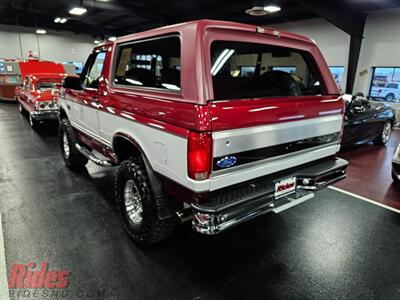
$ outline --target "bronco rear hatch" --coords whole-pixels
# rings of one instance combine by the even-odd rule
[[[214,99],[208,103],[212,120],[213,138],[213,160],[212,164],[213,178],[240,169],[241,180],[246,177],[246,169],[251,169],[250,177],[262,176],[331,156],[335,155],[340,147],[340,140],[343,120],[344,106],[336,85],[332,85],[333,78],[315,44],[309,42],[306,46],[294,48],[283,46],[251,42],[215,40],[210,45],[211,73]],[[233,176],[225,177],[233,183],[241,181]],[[211,188],[218,188],[219,184]]]

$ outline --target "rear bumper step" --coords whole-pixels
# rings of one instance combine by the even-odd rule
[[[313,196],[313,192],[321,189],[329,185],[346,177],[346,170],[348,162],[339,158],[334,159],[327,159],[282,172],[270,175],[236,186],[211,193],[209,200],[203,203],[196,203],[192,204],[193,216],[192,222],[194,230],[200,233],[210,235],[216,234],[231,227],[271,211],[280,212],[288,208],[301,203]],[[275,181],[288,177],[296,177],[296,191],[290,195],[275,199]]]

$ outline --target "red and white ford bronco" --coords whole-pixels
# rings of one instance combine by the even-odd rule
[[[316,44],[306,37],[262,27],[228,22],[201,20],[156,29],[119,38],[114,42],[97,46],[86,63],[81,78],[66,78],[59,100],[60,138],[63,159],[69,168],[79,171],[89,160],[101,166],[119,166],[115,182],[115,193],[124,226],[134,241],[143,244],[151,244],[168,237],[179,220],[191,220],[195,231],[205,234],[213,234],[270,211],[278,212],[334,182],[345,178],[348,162],[335,156],[339,150],[343,126],[344,104],[338,88]]]

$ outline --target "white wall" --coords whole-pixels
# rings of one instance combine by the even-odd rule
[[[66,32],[59,32],[48,30],[46,35],[35,35],[35,29],[29,28],[18,28],[14,26],[6,26],[0,25],[0,58],[21,58],[21,50],[23,58],[27,58],[29,51],[31,50],[35,53],[40,53],[40,58],[44,60],[58,61],[62,62],[67,61],[76,61],[85,62],[94,45],[93,42],[93,38],[82,34],[78,35]]]
[[[369,14],[364,32],[364,39],[361,51],[354,91],[361,91],[368,95],[372,74],[372,67],[376,67],[387,66],[391,67],[396,66],[400,66],[400,9],[391,9],[387,10],[381,10],[369,13]],[[365,75],[360,77],[360,72],[366,70],[369,72]]]

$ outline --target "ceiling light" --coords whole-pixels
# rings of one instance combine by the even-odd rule
[[[280,11],[281,9],[280,7],[272,5],[268,6],[263,6],[265,7],[259,6],[255,6],[252,8],[246,10],[245,12],[250,15],[253,16],[263,16],[269,14],[267,13],[272,13]]]
[[[231,49],[225,49],[219,56],[214,64],[211,69],[211,72],[213,76],[217,75],[218,73],[230,57],[234,54],[235,50]]]
[[[56,23],[60,23],[63,24],[67,22],[69,20],[66,18],[62,17],[58,17],[54,19],[55,24]]]
[[[108,40],[111,41],[116,41],[117,38],[114,36],[113,37],[109,37]]]
[[[42,29],[37,29],[36,32],[36,34],[42,34],[43,35],[47,33],[46,30]]]
[[[87,11],[87,9],[82,7],[75,7],[70,10],[69,11],[70,14],[75,15],[82,15],[86,13]]]
[[[94,40],[94,44],[99,44],[102,43],[98,40]]]
[[[265,6],[264,9],[266,12],[271,13],[277,12],[281,10],[282,9],[278,6],[270,5],[269,6]]]

